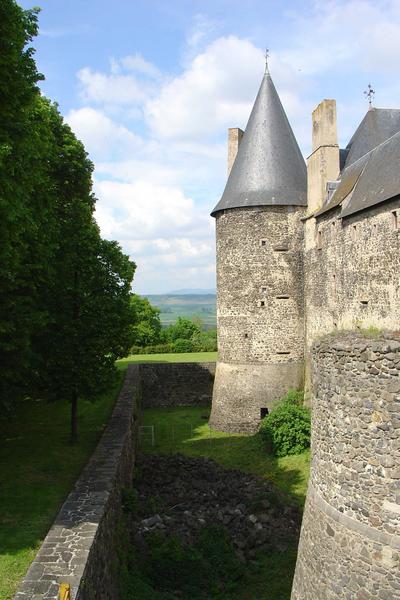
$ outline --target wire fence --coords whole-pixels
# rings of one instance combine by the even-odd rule
[[[217,439],[221,439],[221,434],[212,430],[206,424],[208,434],[204,435],[204,425],[202,425],[202,434],[197,437],[195,432],[200,423],[187,423],[176,425],[147,425],[139,427],[139,445],[144,449],[157,449],[158,447],[169,448],[175,448],[180,446],[186,442],[195,441],[207,442],[211,443]]]

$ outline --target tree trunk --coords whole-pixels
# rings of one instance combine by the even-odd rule
[[[76,390],[73,390],[71,397],[71,443],[76,444],[78,440],[78,421],[77,417],[78,399],[78,395]]]

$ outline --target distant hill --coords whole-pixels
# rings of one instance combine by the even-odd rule
[[[205,329],[216,328],[216,293],[205,289],[202,293],[195,293],[197,290],[186,290],[184,294],[182,291],[166,294],[155,295],[153,294],[146,296],[152,305],[160,309],[160,317],[162,325],[165,326],[175,323],[179,316],[188,318],[199,317],[201,320]]]
[[[207,295],[211,294],[215,295],[217,290],[213,289],[181,289],[179,290],[172,291],[167,294],[168,295]]]

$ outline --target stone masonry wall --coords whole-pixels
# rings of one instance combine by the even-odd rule
[[[339,210],[333,210],[320,217],[309,219],[305,224],[305,279],[306,327],[307,345],[309,349],[314,340],[337,329],[353,329],[372,326],[393,331],[400,326],[400,198],[391,201],[343,219],[339,219]],[[397,228],[393,212],[397,211]]]
[[[302,527],[297,565],[292,593],[292,600],[388,600],[400,600],[400,334],[386,334],[375,340],[352,334],[327,337],[315,343],[312,352],[313,407],[312,412],[312,469]]]
[[[228,210],[216,216],[217,264],[217,305],[219,358],[221,362],[238,364],[295,362],[303,359],[304,335],[303,330],[304,305],[303,298],[303,226],[300,220],[304,210],[300,207],[275,206]]]
[[[303,378],[304,334],[303,270],[303,225],[300,220],[304,213],[304,208],[291,206],[265,206],[225,210],[216,215],[217,265],[217,320],[219,357],[214,388],[211,424],[214,428],[232,432],[255,431],[259,425],[261,408],[271,408],[274,402],[286,393],[288,387],[301,387]]]
[[[142,388],[142,408],[159,407],[188,406],[199,406],[210,405],[211,401],[215,370],[215,363],[207,362],[203,363],[149,363],[140,365]]]
[[[115,600],[117,596],[115,576],[116,566],[116,547],[118,543],[116,528],[120,515],[121,489],[131,486],[135,452],[137,413],[137,403],[140,392],[139,365],[130,365],[110,420],[94,453],[62,507],[18,591],[14,600],[58,600],[59,583],[63,582],[71,584],[73,600]]]

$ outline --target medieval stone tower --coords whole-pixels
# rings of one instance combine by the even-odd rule
[[[222,198],[211,214],[216,218],[217,268],[217,313],[219,348],[219,360],[216,371],[211,419],[210,423],[213,428],[234,432],[254,431],[265,412],[290,388],[302,386],[304,351],[303,253],[303,226],[301,222],[307,201],[306,166],[270,75],[266,70],[242,140],[240,130],[230,130],[230,152],[228,165],[233,162],[235,142],[238,148]]]

